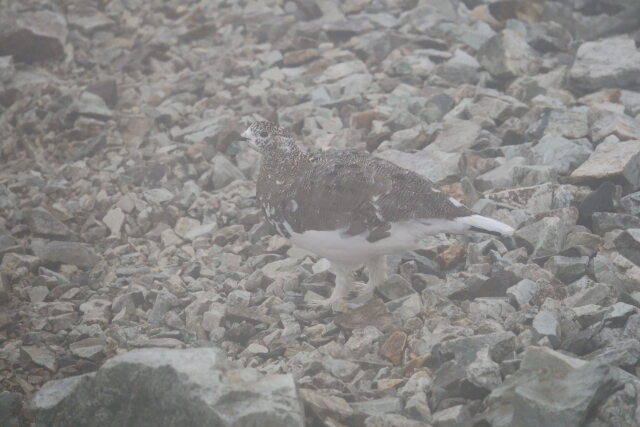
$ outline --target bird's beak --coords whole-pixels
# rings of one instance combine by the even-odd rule
[[[257,146],[253,141],[254,140],[250,137],[252,136],[249,129],[246,129],[241,135],[239,139],[240,140],[246,142],[250,148],[254,150],[259,151],[258,147]]]

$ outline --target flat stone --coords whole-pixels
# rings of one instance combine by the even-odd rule
[[[569,73],[570,84],[575,88],[581,91],[592,91],[604,88],[616,87],[624,88],[640,80],[640,55],[632,38],[620,36],[582,43],[576,53],[576,57]]]
[[[603,235],[608,232],[618,229],[623,229],[623,230],[640,228],[640,220],[637,216],[610,212],[597,212],[592,215],[592,226],[593,230],[596,234]]]
[[[149,202],[159,204],[165,203],[173,200],[174,196],[169,190],[162,188],[158,188],[154,189],[145,190],[143,193],[144,198]]]
[[[85,244],[76,242],[54,241],[42,241],[33,239],[31,247],[35,255],[44,263],[56,263],[73,265],[85,268],[91,268],[101,259],[95,253],[90,246]]]
[[[560,280],[565,283],[569,283],[574,281],[586,274],[587,268],[589,261],[589,257],[586,256],[578,257],[553,256],[544,264],[544,268],[552,272]]]
[[[54,372],[57,370],[57,365],[55,355],[49,350],[47,348],[35,346],[22,346],[21,349],[29,358],[32,362],[40,366],[47,368],[49,371]]]
[[[248,320],[255,323],[259,323],[272,324],[278,321],[276,318],[263,314],[259,312],[253,308],[241,306],[233,305],[227,305],[225,311],[225,316],[228,317],[235,318],[243,320]]]
[[[353,415],[354,412],[350,405],[342,398],[321,393],[317,391],[308,389],[300,389],[299,392],[300,397],[306,406],[310,408],[315,413],[318,418],[323,419],[328,416],[339,420],[344,419]]]
[[[562,223],[561,219],[556,217],[545,217],[539,221],[517,230],[515,236],[522,241],[532,250],[531,256],[533,259],[551,256],[558,254],[562,249],[564,245],[564,240],[567,233],[567,229],[566,225]]]
[[[617,250],[628,259],[640,266],[640,228],[633,228],[626,230],[614,239],[614,243]]]
[[[375,399],[351,403],[351,406],[356,413],[361,413],[367,415],[376,415],[388,413],[396,413],[402,411],[402,404],[401,399],[394,397],[384,397],[386,398]]]
[[[547,134],[532,149],[536,163],[545,165],[550,167],[559,174],[567,174],[586,161],[593,151],[590,143],[586,139],[578,140],[570,140],[556,134]]]
[[[211,176],[211,182],[215,190],[220,189],[237,180],[244,180],[246,178],[240,169],[229,160],[226,156],[220,155],[216,155],[212,160],[212,166],[213,172]]]
[[[380,293],[384,297],[389,300],[394,300],[402,297],[408,295],[415,293],[415,292],[410,283],[405,279],[401,276],[397,274],[392,274],[381,284],[376,288],[376,292]]]
[[[29,211],[27,219],[32,232],[35,235],[43,237],[60,237],[65,238],[70,236],[71,232],[67,226],[61,221],[44,208],[34,208]]]
[[[443,128],[434,141],[427,148],[427,152],[431,152],[431,150],[441,151],[449,153],[455,153],[472,148],[477,144],[482,130],[481,126],[472,121],[462,120],[452,120],[443,123]]]
[[[68,347],[75,356],[91,360],[97,362],[101,360],[104,356],[104,352],[106,344],[104,338],[94,337],[89,337],[73,343]]]

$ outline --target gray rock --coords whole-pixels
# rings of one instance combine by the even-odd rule
[[[547,134],[532,149],[535,162],[541,164],[552,167],[558,174],[567,174],[587,160],[593,151],[590,143],[586,139],[576,140],[569,140],[557,134]]]
[[[540,281],[533,281],[528,279],[524,279],[507,289],[506,294],[519,308],[529,303],[535,294],[540,291],[545,284]]]
[[[575,60],[570,70],[569,75],[570,84],[579,91],[593,91],[604,88],[615,87],[626,87],[640,80],[640,55],[633,39],[626,37],[614,37],[601,40],[586,42],[579,46]]]
[[[83,116],[100,120],[107,120],[112,118],[113,114],[102,97],[92,92],[85,91],[73,102],[69,108],[69,114]]]
[[[562,250],[567,232],[567,227],[559,217],[545,217],[539,221],[517,230],[515,237],[524,244],[532,251],[531,256],[532,259],[542,258],[558,254]]]
[[[91,268],[101,259],[89,245],[83,243],[59,241],[45,241],[38,239],[34,239],[30,245],[35,255],[44,263],[56,263],[73,265],[85,268]]]
[[[222,155],[216,155],[212,160],[212,169],[211,182],[215,190],[220,189],[236,180],[242,180],[246,179],[242,171],[224,156]]]
[[[458,85],[468,83],[475,83],[478,79],[478,75],[477,71],[480,67],[480,65],[476,59],[461,49],[457,49],[454,53],[452,57],[447,60],[443,63],[436,66],[433,73],[450,83]]]
[[[636,216],[632,215],[607,212],[597,212],[592,215],[593,227],[593,231],[598,234],[602,235],[608,232],[618,229],[623,229],[623,230],[640,228],[640,219]],[[627,237],[621,237],[620,245],[624,246],[625,242],[631,245],[632,244]]]
[[[617,250],[624,256],[636,264],[640,266],[640,228],[633,228],[625,230],[614,239],[614,243]]]
[[[369,401],[353,402],[351,405],[355,412],[370,416],[375,415],[398,412],[402,411],[402,402],[400,398],[394,397],[384,397],[386,398],[375,399],[367,400]]]
[[[593,122],[590,129],[591,139],[594,143],[598,143],[613,135],[621,141],[632,140],[640,140],[640,122],[628,116],[621,114],[608,114]]]
[[[472,121],[464,120],[452,120],[444,122],[442,131],[438,135],[434,142],[427,147],[427,151],[435,150],[450,153],[454,153],[462,151],[466,149],[473,148],[478,142],[482,130],[481,126]]]
[[[640,185],[640,141],[625,141],[621,142],[609,141],[605,141],[598,145],[587,161],[571,173],[571,177],[572,181],[578,183],[595,181],[623,179],[633,187],[636,188]]]
[[[474,183],[478,190],[485,191],[499,187],[509,187],[514,185],[515,177],[515,168],[528,163],[528,160],[523,157],[515,157],[508,160],[499,166],[477,177]]]
[[[554,348],[558,347],[561,341],[560,332],[560,325],[554,314],[548,311],[540,311],[535,317],[532,325],[533,327],[534,337],[539,340],[541,338],[546,337]]]
[[[22,413],[22,402],[19,394],[7,391],[2,391],[0,394],[0,421],[2,421],[3,426],[10,427],[20,427],[24,425],[21,415]]]
[[[15,71],[15,67],[12,56],[0,56],[0,83],[9,83],[12,79],[14,75]]]
[[[516,31],[510,29],[507,28],[484,43],[478,52],[478,59],[481,65],[494,76],[501,79],[508,79],[528,74],[534,74],[538,71],[541,62],[536,52],[531,48],[523,37]]]
[[[432,422],[435,427],[470,427],[473,423],[469,411],[465,405],[458,405],[439,411],[433,414]]]
[[[43,208],[34,208],[28,212],[28,220],[32,233],[38,236],[47,237],[69,237],[70,233],[71,233],[67,226],[54,216],[50,212]]]
[[[55,356],[50,350],[45,347],[35,346],[22,346],[21,349],[28,357],[32,362],[40,366],[47,368],[49,371],[54,372],[57,370],[57,365]]]
[[[632,215],[636,215],[640,214],[640,191],[635,193],[629,194],[625,196],[620,199],[620,203],[625,212]]]
[[[401,276],[397,274],[391,274],[387,280],[377,287],[376,291],[383,295],[387,300],[393,300],[415,293],[415,291],[409,282]]]
[[[396,150],[387,150],[377,153],[376,156],[390,161],[401,167],[408,169],[420,174],[430,180],[436,182],[447,179],[454,179],[460,176],[460,163],[461,155],[458,153],[451,153],[430,148],[413,153],[407,153]]]
[[[18,14],[4,12],[0,17],[0,56],[11,55],[18,61],[30,62],[53,59],[61,59],[65,57],[64,48],[68,32],[67,25],[64,15],[47,10],[40,10],[32,12],[25,12]]]
[[[375,415],[367,417],[364,424],[365,427],[423,427],[426,425],[422,422],[416,421],[398,414],[383,414],[381,415]]]
[[[552,427],[578,427],[584,424],[591,410],[615,391],[621,387],[616,375],[609,366],[596,362],[586,363],[580,360],[565,356],[552,350],[538,347],[528,347],[525,351],[520,371],[511,376],[486,399],[487,408],[482,416],[494,427],[536,427],[542,425]]]
[[[569,283],[574,281],[586,274],[589,261],[589,257],[585,256],[579,257],[553,256],[544,264],[544,268],[552,272],[560,280],[565,283]]]
[[[95,362],[99,361],[104,357],[105,353],[106,342],[104,338],[98,337],[89,337],[72,343],[69,347],[70,351],[76,356],[82,358],[91,360]]]
[[[183,350],[150,348],[131,351],[111,359],[95,373],[48,382],[34,397],[31,403],[37,426],[59,426],[68,425],[85,426],[94,425],[97,420],[104,426],[134,425],[139,426],[220,425],[304,426],[304,414],[296,393],[296,388],[290,375],[262,375],[252,368],[235,369],[214,349],[202,348]],[[126,411],[117,409],[123,407],[131,408]]]
[[[590,131],[587,113],[584,109],[576,109],[570,110],[558,109],[554,109],[545,117],[546,121],[546,126],[544,130],[545,134],[550,134],[554,133],[562,136],[566,138],[576,139],[577,138],[584,138],[588,136]]]
[[[521,165],[519,166],[515,166],[513,170],[514,180],[515,184],[519,186],[526,187],[540,185],[546,183],[554,183],[558,181],[556,169],[546,165]]]

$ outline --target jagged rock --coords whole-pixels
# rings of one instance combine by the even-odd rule
[[[304,414],[296,393],[296,388],[290,375],[262,375],[252,368],[234,369],[216,350],[204,348],[183,350],[175,350],[151,348],[132,351],[110,359],[96,373],[50,381],[36,394],[31,402],[36,426],[93,425],[97,416],[105,426],[137,425],[142,426],[160,425],[173,426],[188,424],[195,425],[223,425],[304,426]],[[125,411],[117,409],[123,407],[131,408]]]
[[[16,60],[26,62],[54,59],[61,59],[65,57],[64,48],[68,32],[65,17],[61,14],[48,10],[39,10],[20,14],[10,13],[3,13],[0,17],[0,55],[12,55]]]
[[[44,208],[36,208],[29,211],[28,216],[28,221],[32,231],[35,235],[43,237],[53,237],[64,238],[69,237],[71,232],[67,226]]]
[[[74,242],[33,240],[31,246],[34,253],[43,263],[57,263],[73,265],[80,267],[91,268],[101,259],[95,253],[90,246],[82,243]]]
[[[494,76],[501,79],[508,79],[528,74],[532,74],[536,73],[540,66],[540,60],[536,52],[531,48],[523,37],[516,31],[510,29],[506,29],[496,35],[483,44],[478,53],[480,64]]]
[[[514,427],[553,426],[580,426],[584,424],[591,409],[595,407],[612,393],[622,387],[613,369],[605,364],[594,362],[589,363],[566,356],[549,349],[537,347],[528,347],[525,351],[520,370],[505,381],[503,385],[494,390],[486,400],[487,408],[483,416],[494,427],[510,426]]]
[[[576,58],[570,70],[569,77],[571,85],[581,91],[592,91],[603,88],[616,87],[624,88],[640,80],[640,56],[633,39],[626,37],[613,37],[601,40],[586,42],[580,45],[576,54]]]
[[[552,168],[559,174],[567,174],[586,161],[593,151],[591,145],[586,139],[576,140],[569,140],[557,134],[547,134],[532,149],[536,162],[546,165]]]
[[[548,339],[551,344],[554,348],[558,347],[561,339],[560,334],[560,324],[554,315],[548,311],[540,311],[535,317],[532,324],[535,337],[540,338],[544,337]]]

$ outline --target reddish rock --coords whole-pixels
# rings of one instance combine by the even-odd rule
[[[380,355],[386,358],[396,365],[399,365],[402,361],[403,354],[407,343],[407,334],[402,331],[395,331],[389,335],[385,341],[381,346],[379,350]]]

